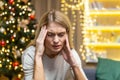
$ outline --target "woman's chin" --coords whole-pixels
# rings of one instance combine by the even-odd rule
[[[57,49],[53,49],[52,51],[56,53],[59,53],[61,50],[61,48]]]

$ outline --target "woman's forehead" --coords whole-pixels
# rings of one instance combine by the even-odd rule
[[[47,24],[47,30],[54,30],[52,31],[56,30],[59,30],[66,31],[66,28],[59,24],[54,22],[51,23],[50,22],[48,26]]]
[[[66,33],[66,29],[64,28],[57,27],[59,28],[55,27],[56,28],[52,27],[49,27],[51,28],[47,28],[47,30],[48,32],[59,33],[63,32]]]

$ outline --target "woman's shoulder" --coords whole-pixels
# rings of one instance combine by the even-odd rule
[[[35,50],[35,46],[31,46],[27,47],[24,51],[24,52],[27,51]]]
[[[76,50],[73,48],[72,47],[71,52],[74,54],[78,54]]]
[[[26,48],[23,52],[22,56],[27,56],[34,57],[35,53],[35,47],[34,46],[30,46]]]
[[[32,71],[34,62],[35,48],[34,46],[29,46],[31,47],[26,48],[23,53],[21,58],[22,62],[23,69],[24,69],[27,74],[31,71]]]
[[[72,50],[71,48],[71,51],[76,60],[77,61],[81,63],[81,61],[79,53],[73,48]]]

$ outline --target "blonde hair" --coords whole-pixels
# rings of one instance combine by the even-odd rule
[[[32,46],[31,45],[35,46],[36,44],[36,40],[40,32],[42,26],[47,25],[51,22],[55,22],[63,26],[66,30],[68,35],[70,46],[72,48],[73,48],[73,44],[71,35],[72,33],[71,32],[72,30],[70,29],[72,29],[70,20],[69,19],[66,15],[59,11],[53,10],[51,10],[49,11],[44,14],[43,15],[40,19],[39,26],[37,26],[36,32],[34,40],[32,40],[28,46]]]

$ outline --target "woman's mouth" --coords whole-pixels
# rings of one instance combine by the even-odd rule
[[[54,50],[55,49],[59,49],[60,47],[60,45],[53,45]]]

